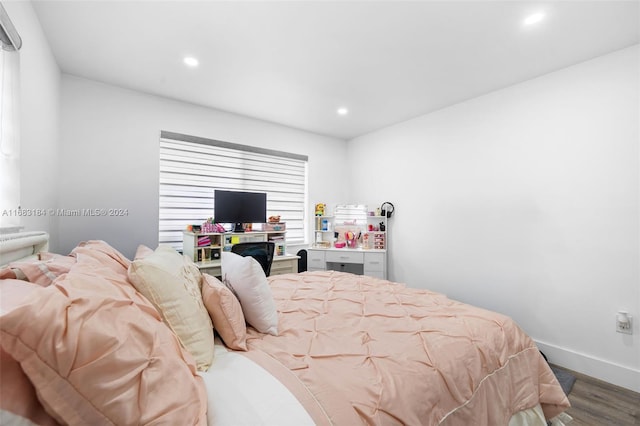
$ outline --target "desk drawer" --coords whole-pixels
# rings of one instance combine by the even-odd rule
[[[273,263],[271,268],[270,273],[271,276],[291,273],[295,273],[297,272],[297,268],[296,266],[295,271],[290,264],[278,263]]]
[[[364,257],[362,252],[338,251],[329,251],[325,253],[326,262],[347,263],[355,263],[362,264],[364,261]]]
[[[324,251],[312,250],[308,250],[308,255],[307,262],[309,270],[325,270],[325,255]]]
[[[365,272],[365,275],[376,278],[382,279],[386,279],[386,277],[384,271],[367,271],[369,272]]]
[[[364,256],[364,267],[365,271],[384,271],[385,261],[385,254],[381,253],[366,253]]]
[[[276,256],[273,261],[271,266],[270,275],[275,275],[291,273],[298,273],[298,259],[295,257],[282,257]]]

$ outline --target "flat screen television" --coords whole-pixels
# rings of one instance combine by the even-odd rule
[[[214,190],[214,218],[217,223],[234,223],[234,232],[244,232],[243,223],[266,223],[266,193],[236,191]]]

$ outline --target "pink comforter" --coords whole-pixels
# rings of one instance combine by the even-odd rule
[[[247,341],[250,351],[268,355],[292,371],[314,396],[333,424],[346,424],[349,417],[359,417],[363,423],[379,425],[401,424],[412,425],[506,425],[513,413],[541,404],[548,419],[570,406],[568,400],[532,340],[509,317],[448,299],[443,295],[369,277],[328,271],[274,276],[269,278],[279,313],[279,336],[266,335],[249,328]],[[345,414],[345,405],[351,412]]]

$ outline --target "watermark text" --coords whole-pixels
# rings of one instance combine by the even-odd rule
[[[129,215],[129,210],[125,208],[79,208],[75,209],[53,208],[19,208],[15,209],[5,209],[1,211],[1,217],[42,217],[46,216],[53,217],[120,217]]]

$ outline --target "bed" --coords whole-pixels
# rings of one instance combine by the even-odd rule
[[[12,240],[11,247],[0,243],[0,264],[4,264],[4,279],[0,281],[1,324],[0,424],[62,424],[355,425],[547,425],[547,421],[559,425],[571,418],[562,413],[570,403],[532,340],[508,317],[449,299],[444,295],[380,279],[331,271],[280,275],[266,278],[257,261],[223,253],[223,280],[200,274],[194,265],[167,246],[153,250],[142,245],[131,261],[103,241],[85,241],[67,255],[48,253],[41,242],[25,241],[26,248]]]

